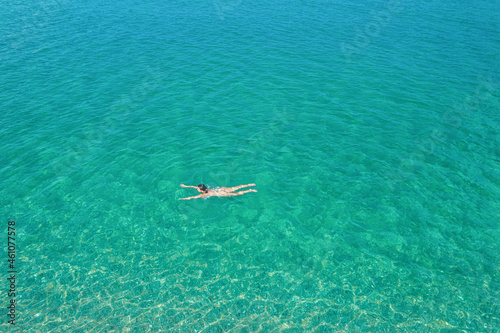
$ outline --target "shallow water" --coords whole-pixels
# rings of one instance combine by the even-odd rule
[[[2,319],[1,331],[36,332],[350,332],[354,331],[443,332],[494,332],[499,325],[500,154],[499,147],[499,6],[494,1],[478,0],[473,8],[464,3],[375,1],[359,4],[343,1],[237,1],[187,2],[76,2],[50,0],[43,2],[1,4],[0,50],[1,160],[0,215],[5,223],[16,220],[17,322],[15,328]],[[258,192],[238,197],[177,201],[198,192],[178,187],[180,183],[195,185],[202,183],[212,187],[256,183]]]

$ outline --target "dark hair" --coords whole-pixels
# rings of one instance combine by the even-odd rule
[[[201,185],[197,185],[199,186],[197,187],[205,193],[209,192],[208,191],[207,187],[203,184],[199,184]]]

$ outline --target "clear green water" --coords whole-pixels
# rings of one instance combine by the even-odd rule
[[[499,2],[479,0],[471,4],[459,1],[369,1],[359,4],[347,1],[190,1],[112,2],[49,0],[0,4],[0,104],[1,108],[0,215],[6,232],[9,218],[17,221],[17,326],[12,327],[3,315],[0,331],[22,332],[499,332],[500,121]],[[258,192],[234,198],[182,201],[177,199],[197,194],[194,190],[179,188],[179,184],[229,186],[256,182]],[[1,300],[6,314],[8,284],[4,277]],[[1,274],[7,277],[6,249]]]

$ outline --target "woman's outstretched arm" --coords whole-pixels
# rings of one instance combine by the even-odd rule
[[[177,200],[189,200],[203,197],[204,195],[205,194],[200,194],[200,195],[184,198],[180,198]]]
[[[181,187],[186,188],[196,188],[196,189],[199,187],[195,186],[190,186],[182,184],[180,184]]]
[[[184,188],[193,188],[197,190],[199,192],[204,192],[197,186],[190,186],[182,184],[180,186]]]

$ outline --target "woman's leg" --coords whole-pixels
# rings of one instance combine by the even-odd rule
[[[257,192],[257,190],[251,189],[249,190],[247,190],[234,193],[230,193],[230,196],[235,196],[242,195],[246,193],[253,192]]]
[[[242,188],[251,186],[255,186],[257,184],[249,184],[245,185],[241,185],[233,187],[224,187],[220,188],[223,189],[228,192],[232,192],[236,190],[238,190]]]

